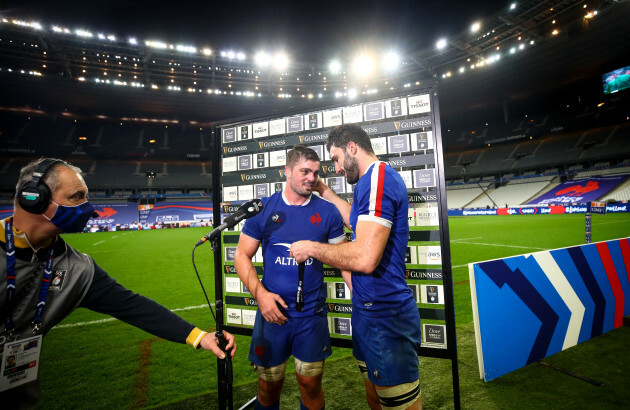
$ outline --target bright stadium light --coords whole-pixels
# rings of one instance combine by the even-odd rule
[[[443,38],[441,39],[439,39],[436,44],[436,48],[440,50],[444,49],[447,45],[447,40]]]
[[[197,49],[196,48],[192,46],[182,45],[176,45],[175,49],[178,51],[182,52],[191,53],[196,53],[197,51]]]
[[[212,54],[212,50],[208,48],[204,48],[202,51],[203,54],[207,56],[213,55]]]
[[[128,40],[131,45],[137,45],[137,41],[136,39],[132,37],[133,38],[129,38],[129,40]]]
[[[516,2],[515,2],[510,5],[510,10],[514,10],[516,8],[517,4]]]
[[[391,51],[386,53],[383,57],[382,64],[384,71],[390,72],[394,71],[399,68],[400,63],[400,59],[399,54],[393,51]]]
[[[480,30],[481,26],[480,22],[476,22],[472,24],[471,28],[471,32],[474,33],[478,32]]]
[[[160,49],[165,49],[168,47],[166,43],[160,41],[148,40],[146,42],[145,40],[145,45],[149,47]]]
[[[245,60],[246,56],[245,53],[241,52],[239,52],[236,54],[236,58],[241,61],[244,60]]]
[[[98,39],[103,40],[106,38],[104,34],[100,33],[98,33]]]
[[[76,31],[75,29],[75,34],[80,37],[90,38],[93,37],[93,34],[87,30],[77,29]]]
[[[354,59],[353,68],[354,72],[360,76],[366,76],[373,72],[374,68],[374,61],[370,56],[366,55],[361,55]]]
[[[255,54],[254,58],[255,64],[261,67],[266,67],[272,64],[272,56],[267,53],[263,51],[260,51]]]
[[[111,41],[116,41],[116,37],[113,35],[109,35],[108,34],[107,39]]]
[[[329,71],[332,73],[338,73],[341,71],[342,67],[341,63],[337,60],[332,60],[329,64]]]
[[[289,59],[287,55],[283,52],[279,52],[274,55],[273,62],[274,66],[276,69],[281,71],[286,69],[289,65]]]

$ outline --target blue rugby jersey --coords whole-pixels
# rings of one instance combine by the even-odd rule
[[[333,204],[313,194],[303,205],[290,205],[283,192],[263,199],[263,210],[257,215],[247,220],[241,232],[261,242],[264,260],[263,283],[269,291],[280,295],[289,307],[286,312],[292,317],[304,316],[325,312],[326,286],[323,280],[323,265],[320,261],[311,258],[306,262],[303,291],[304,297],[304,308],[302,312],[295,311],[298,276],[298,265],[294,258],[290,257],[290,247],[293,242],[304,240],[332,243],[338,243],[344,240],[345,236],[342,217]]]
[[[389,314],[389,310],[403,307],[413,299],[413,295],[407,284],[405,277],[406,269],[405,256],[409,233],[408,220],[408,199],[406,187],[400,176],[391,166],[381,161],[375,161],[357,183],[355,187],[350,217],[351,228],[356,231],[357,221],[368,221],[378,223],[391,229],[381,261],[373,273],[352,272],[353,296],[353,307],[365,312]],[[353,231],[353,241],[357,235]]]

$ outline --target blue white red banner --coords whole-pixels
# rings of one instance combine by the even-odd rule
[[[469,264],[469,270],[480,376],[488,381],[623,325],[623,317],[630,314],[630,242],[628,237],[604,242],[540,252],[484,262]]]
[[[567,181],[564,182],[542,195],[530,201],[528,205],[561,204],[566,204],[596,201],[628,178],[628,175],[620,175],[618,176],[596,176],[577,180]]]

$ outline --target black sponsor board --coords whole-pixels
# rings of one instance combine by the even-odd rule
[[[224,268],[224,272],[227,274],[237,274],[236,270],[234,266],[235,265],[225,265]],[[258,276],[262,276],[264,271],[264,270],[263,266],[261,266],[255,265],[254,267]]]
[[[409,242],[422,241],[440,241],[440,233],[438,230],[422,231],[415,231],[409,231]]]
[[[425,226],[411,227],[408,239],[412,248],[423,242],[431,242],[433,246],[440,246],[443,263],[435,268],[423,269],[415,268],[417,261],[411,252],[404,276],[415,293],[415,299],[422,319],[445,324],[431,325],[432,336],[424,340],[417,354],[424,356],[452,359],[455,408],[459,408],[458,372],[448,226],[443,158],[437,89],[429,88],[418,88],[351,104],[311,108],[306,112],[292,111],[263,117],[214,123],[212,134],[220,136],[213,158],[213,185],[228,188],[252,185],[255,198],[281,190],[286,179],[280,156],[297,144],[312,146],[321,154],[320,176],[324,178],[338,178],[333,163],[325,160],[324,149],[331,126],[310,131],[303,130],[321,126],[320,117],[326,125],[334,124],[323,114],[332,111],[338,112],[337,123],[364,121],[358,123],[377,144],[379,159],[388,163],[403,176],[408,184],[409,175],[413,176],[412,187],[408,191],[409,205],[428,203],[438,208],[438,223],[431,218],[431,230]],[[352,331],[349,318],[352,312],[350,300],[338,298],[351,296],[341,282],[342,275],[339,269],[324,267],[325,281],[339,284],[332,287],[331,299],[344,303],[327,303],[332,345],[350,347]],[[215,283],[217,298],[223,298],[226,306],[257,308],[256,301],[250,297],[225,295],[220,276]],[[236,273],[233,266],[223,260],[228,252],[215,251],[215,270],[232,275]],[[252,138],[257,133],[252,124],[264,124],[263,129],[270,129],[279,122],[285,133],[259,138]],[[220,166],[221,158],[244,156],[238,171],[222,172]],[[219,194],[214,199],[214,212],[233,213],[238,207],[229,203],[223,208]],[[239,234],[230,232],[223,235],[224,249],[237,246]],[[226,329],[251,336],[251,329],[242,329],[249,326],[234,326]],[[339,194],[352,205],[352,193]],[[219,311],[217,321],[225,317],[225,311]],[[425,299],[440,306],[425,304],[420,301]],[[341,193],[347,190],[345,185],[338,184]],[[258,275],[262,274],[262,267],[255,265]],[[367,106],[376,108],[366,115]],[[249,192],[242,188],[243,196],[247,197]],[[445,293],[434,292],[442,286]],[[262,189],[258,196],[257,183]],[[352,114],[346,117],[346,110]],[[423,330],[428,331],[424,322]]]
[[[443,278],[441,269],[406,269],[405,275],[406,279],[423,280],[442,280]]]

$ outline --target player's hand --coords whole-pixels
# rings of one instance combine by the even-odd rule
[[[256,298],[261,314],[265,320],[271,323],[282,325],[282,324],[286,323],[287,319],[280,310],[277,305],[277,303],[285,308],[289,308],[280,295],[268,291],[262,288],[258,293]]]
[[[324,182],[322,178],[318,176],[317,180],[313,186],[312,190],[318,193],[319,193],[321,197],[324,197],[324,193],[326,190],[330,190],[330,186],[329,188]]]
[[[225,353],[219,346],[219,342],[214,332],[209,333],[205,334],[200,343],[201,347],[206,350],[212,351],[218,358],[223,359],[225,358]],[[225,331],[223,331],[224,336],[227,342],[226,351],[230,349],[230,354],[233,359],[236,349],[236,344],[235,339],[233,335]]]
[[[307,260],[311,257],[309,253],[312,246],[312,241],[302,240],[304,241],[299,241],[295,242],[291,245],[290,252],[290,256],[292,257],[299,263],[303,262]]]

